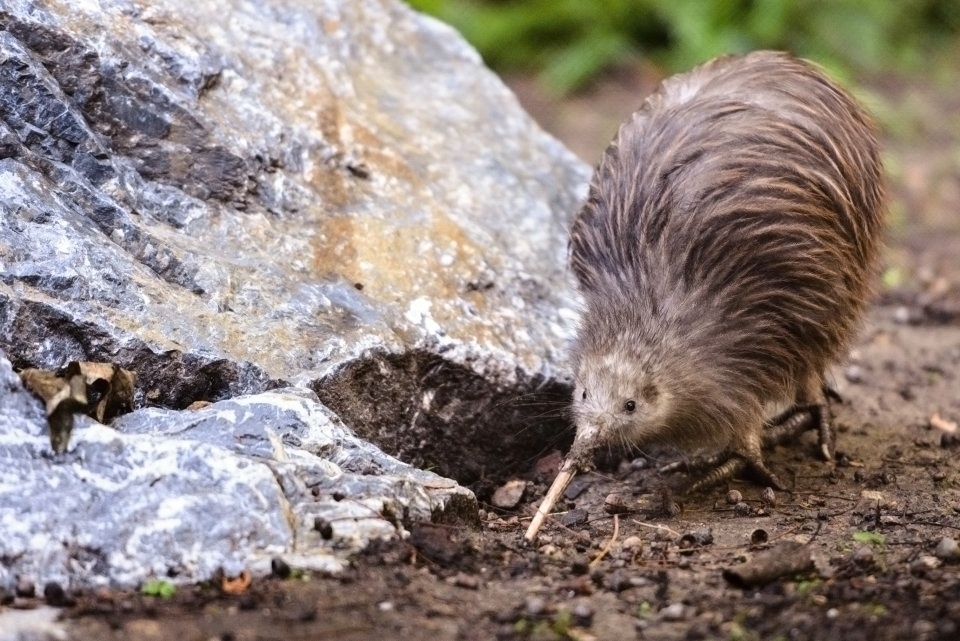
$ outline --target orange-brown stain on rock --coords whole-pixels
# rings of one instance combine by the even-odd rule
[[[349,281],[363,284],[365,294],[385,302],[402,301],[421,295],[439,299],[455,298],[466,290],[467,286],[486,265],[482,251],[464,232],[456,222],[437,214],[413,214],[406,211],[387,212],[385,218],[337,216],[319,222],[320,231],[313,241],[313,270],[318,278],[338,273]],[[483,300],[480,296],[473,303],[482,304]]]

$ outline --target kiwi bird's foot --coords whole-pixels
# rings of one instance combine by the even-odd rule
[[[785,486],[765,464],[759,452],[755,454],[730,451],[726,451],[696,459],[676,462],[660,468],[661,473],[682,471],[688,473],[688,480],[677,489],[678,494],[697,491],[726,482],[737,476],[745,476],[760,485],[768,486],[776,490],[786,490]],[[832,425],[831,401],[842,401],[838,393],[825,385],[813,402],[796,404],[765,423],[762,438],[763,448],[784,444],[794,439],[807,430],[817,429],[821,456],[828,461],[834,459],[835,435]]]
[[[759,457],[747,457],[743,455],[727,451],[690,461],[680,461],[659,468],[661,473],[686,471],[691,477],[678,493],[685,494],[723,483],[741,475],[745,475],[758,484],[780,490],[786,489],[779,479]]]
[[[796,438],[802,433],[810,429],[817,429],[821,457],[827,461],[833,460],[835,449],[835,433],[832,426],[832,415],[829,400],[840,400],[839,396],[834,390],[824,387],[820,400],[814,403],[794,405],[766,423],[763,435],[763,444],[765,448],[783,444]]]

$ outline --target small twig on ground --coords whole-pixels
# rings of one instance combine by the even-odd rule
[[[682,535],[680,533],[672,529],[661,524],[652,524],[644,522],[638,521],[634,519],[632,522],[637,525],[648,528],[660,531],[665,531],[672,535],[676,537],[680,537]]]
[[[614,523],[614,528],[613,533],[610,539],[604,547],[594,559],[589,563],[589,568],[592,569],[605,557],[612,547],[618,537],[619,529],[619,516],[615,514],[613,515]]]
[[[930,426],[943,432],[949,435],[955,434],[958,430],[958,424],[955,422],[941,417],[939,413],[935,413],[930,417],[929,422]]]

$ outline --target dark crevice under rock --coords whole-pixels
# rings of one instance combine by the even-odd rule
[[[413,351],[402,355],[378,353],[350,364],[333,375],[313,383],[312,388],[320,400],[357,431],[358,435],[373,442],[386,451],[415,466],[431,470],[469,486],[483,499],[502,479],[528,471],[539,455],[556,448],[567,449],[572,441],[573,429],[566,413],[571,391],[568,385],[552,380],[519,380],[514,387],[493,390],[491,382],[467,368],[426,351]]]

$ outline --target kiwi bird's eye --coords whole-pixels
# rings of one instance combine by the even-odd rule
[[[634,412],[636,408],[636,403],[633,399],[625,401],[623,405],[623,410],[628,413]]]

